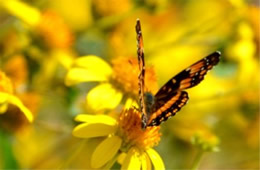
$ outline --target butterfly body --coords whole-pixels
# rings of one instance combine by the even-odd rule
[[[172,78],[164,85],[160,88],[158,92],[154,95],[152,93],[144,91],[145,87],[145,81],[144,83],[145,73],[144,53],[143,46],[143,42],[140,22],[141,21],[137,20],[136,28],[137,38],[137,52],[140,72],[139,77],[139,94],[140,108],[142,116],[142,123],[141,127],[144,129],[148,126],[158,126],[172,116],[174,116],[187,102],[189,98],[188,93],[184,90],[195,86],[199,84],[204,78],[206,74],[213,66],[217,65],[220,59],[220,52],[215,52],[200,60],[195,63],[189,67],[185,69]]]
[[[155,98],[153,94],[149,92],[145,92],[144,97],[145,103],[146,111],[148,115],[152,115],[151,114],[153,110],[152,110],[155,103]]]
[[[147,119],[153,112],[153,107],[155,103],[155,99],[154,95],[150,92],[145,92],[144,95],[144,105],[146,113],[147,116],[141,118],[143,119],[142,128],[145,129],[147,125],[148,119]],[[143,113],[142,115],[144,115]]]

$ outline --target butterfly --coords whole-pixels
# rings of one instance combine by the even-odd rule
[[[187,102],[189,98],[188,93],[183,90],[193,87],[197,85],[201,82],[208,71],[213,68],[213,66],[217,65],[220,60],[221,53],[217,51],[198,61],[176,75],[172,78],[164,85],[163,85],[155,95],[149,92],[145,92],[145,81],[144,83],[145,75],[145,66],[144,55],[143,40],[140,21],[141,20],[137,19],[136,27],[137,41],[137,52],[139,68],[140,72],[138,76],[139,96],[140,107],[141,115],[141,126],[144,130],[148,126],[158,126],[172,116],[174,116]]]

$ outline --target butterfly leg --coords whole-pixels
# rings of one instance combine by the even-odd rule
[[[143,130],[145,130],[147,126],[147,122],[148,120],[146,115],[144,114],[143,113],[141,118],[142,122],[141,125]]]

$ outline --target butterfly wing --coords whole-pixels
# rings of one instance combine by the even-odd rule
[[[157,99],[164,98],[164,96],[168,95],[168,93],[172,91],[173,92],[182,90],[190,88],[195,86],[201,82],[206,74],[213,66],[217,65],[220,59],[220,52],[215,52],[211,54],[195,63],[178,74],[169,80],[155,95]]]
[[[188,93],[184,91],[177,91],[175,92],[170,94],[166,97],[165,98],[155,102],[160,102],[160,107],[154,112],[153,113],[149,119],[148,124],[148,126],[156,126],[160,125],[163,121],[165,121],[170,117],[175,115],[187,102],[189,98],[188,97]],[[158,106],[157,104],[154,105]]]
[[[137,52],[139,67],[140,72],[138,77],[139,93],[139,97],[140,107],[142,114],[142,128],[145,128],[147,123],[147,114],[145,104],[144,93],[145,81],[144,83],[145,77],[145,68],[144,55],[143,44],[143,40],[142,36],[140,20],[138,18],[137,21],[136,25],[137,41]]]
[[[156,93],[155,98],[155,103],[153,106],[153,113],[150,117],[148,121],[148,126],[159,125],[162,121],[166,120],[171,116],[175,115],[177,111],[181,110],[181,107],[185,105],[188,99],[188,94],[181,90],[184,90],[195,86],[201,82],[208,71],[219,62],[220,58],[220,52],[215,52],[200,60],[184,70],[172,78]]]

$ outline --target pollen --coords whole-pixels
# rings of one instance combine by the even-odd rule
[[[133,146],[137,147],[141,150],[144,150],[152,147],[158,145],[160,138],[161,134],[159,132],[160,126],[150,126],[145,129],[141,128],[141,112],[135,109],[131,108],[129,110],[125,110],[121,112],[119,119],[119,136],[121,136],[123,140],[123,146],[122,148],[127,150],[131,147]]]
[[[13,86],[10,79],[5,75],[6,74],[0,71],[0,92],[5,92],[11,94],[13,93]]]
[[[140,71],[139,69],[138,60],[133,58],[117,58],[112,61],[113,71],[114,73],[111,79],[112,83],[116,85],[116,87],[123,91],[124,92],[131,95],[136,96],[138,95],[138,88],[139,90],[138,83],[138,76]],[[145,90],[154,93],[158,90],[157,80],[155,74],[153,67],[146,67],[145,74]]]

